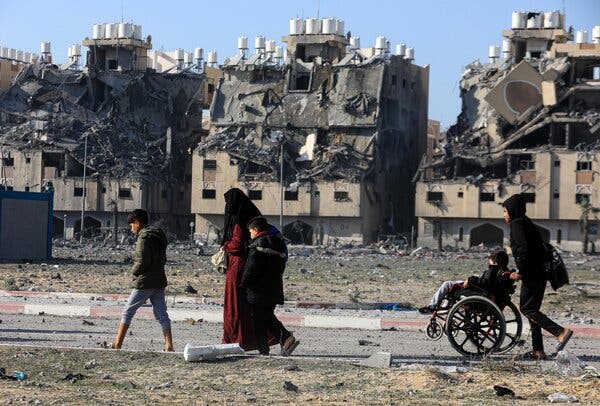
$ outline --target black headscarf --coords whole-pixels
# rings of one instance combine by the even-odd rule
[[[237,224],[245,231],[249,221],[254,217],[261,216],[261,212],[259,210],[243,191],[237,188],[232,188],[225,193],[224,196],[226,204],[225,205],[223,236],[222,244],[232,239],[234,226]]]
[[[507,211],[510,217],[511,221],[518,218],[524,217],[526,212],[526,203],[523,197],[519,194],[514,194],[506,200],[504,202],[502,205]]]

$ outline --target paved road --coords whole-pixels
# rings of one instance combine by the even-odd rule
[[[304,327],[294,329],[301,343],[294,355],[298,356],[349,359],[364,358],[378,351],[392,352],[395,366],[404,363],[429,363],[441,365],[461,364],[464,360],[451,347],[445,337],[438,341],[432,341],[426,338],[424,333],[407,331],[371,331],[367,330],[308,328]],[[0,315],[0,345],[30,345],[48,347],[97,348],[102,341],[112,342],[119,321],[115,319],[36,315],[6,315]],[[221,326],[216,323],[197,323],[193,325],[183,322],[174,322],[173,326],[175,349],[182,352],[185,343],[212,344],[220,342]],[[125,340],[123,349],[131,350],[161,351],[163,347],[162,333],[157,322],[153,320],[134,319],[130,331]],[[568,348],[583,360],[600,369],[600,339],[574,338]],[[547,349],[552,350],[554,346],[554,340],[546,337]],[[359,345],[359,340],[367,340],[375,344],[367,345]],[[522,351],[517,349],[512,355]],[[93,324],[85,324],[84,320]]]

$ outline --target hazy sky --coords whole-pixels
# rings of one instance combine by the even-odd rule
[[[361,47],[372,46],[377,36],[384,35],[392,42],[392,51],[396,43],[404,43],[415,48],[415,63],[431,66],[430,77],[429,118],[441,120],[445,127],[453,123],[460,110],[458,82],[464,66],[477,59],[486,62],[488,45],[501,44],[501,30],[510,28],[512,11],[548,11],[565,9],[567,16],[567,26],[572,25],[576,29],[587,29],[590,37],[593,25],[600,25],[600,0],[416,0],[280,0],[176,1],[106,0],[93,2],[69,0],[36,1],[32,2],[7,0],[0,0],[0,45],[39,53],[39,43],[44,40],[51,40],[54,60],[59,63],[65,61],[68,46],[91,36],[93,23],[109,22],[130,21],[143,26],[143,36],[152,35],[154,49],[172,50],[179,47],[190,51],[197,47],[205,48],[205,57],[209,50],[217,50],[219,62],[236,53],[237,36],[246,35],[252,47],[254,36],[261,34],[280,43],[281,37],[289,32],[289,19],[296,17],[334,17],[345,20],[346,30],[361,38]]]

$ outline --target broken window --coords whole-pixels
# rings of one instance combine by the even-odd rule
[[[347,191],[334,191],[334,201],[340,202],[349,201],[349,195]]]
[[[460,191],[458,193],[458,198],[463,198],[464,194],[464,192]]]
[[[556,200],[557,199],[560,197],[560,194],[557,192],[554,192],[553,196]]]
[[[216,199],[216,190],[212,189],[203,189],[202,192],[202,198],[205,199]]]
[[[131,189],[129,188],[119,188],[118,197],[122,199],[130,199],[132,198]]]
[[[83,187],[74,187],[74,189],[73,196],[78,197],[82,197],[83,195]]]
[[[579,171],[591,171],[592,169],[592,162],[590,161],[578,161],[576,170]]]
[[[248,193],[248,197],[252,200],[262,200],[262,190],[249,190]]]
[[[480,201],[483,202],[494,202],[495,200],[495,193],[485,192],[480,192]]]
[[[587,193],[576,193],[575,198],[575,203],[578,204],[582,205],[583,204],[590,203],[591,201],[591,195]]]
[[[102,187],[101,192],[101,193],[105,194],[103,193],[106,193],[106,187]]]
[[[310,91],[311,86],[312,70],[311,66],[305,66],[302,64],[294,64],[289,74],[289,80],[288,87],[289,91]]]
[[[205,159],[203,162],[203,168],[206,169],[215,169],[217,168],[217,164],[216,160],[209,159]]]
[[[14,166],[14,158],[12,157],[3,157],[2,160],[2,165],[5,166]]]
[[[521,195],[527,204],[528,203],[535,203],[535,200],[536,194],[531,192],[526,192],[528,193],[521,193]]]
[[[297,201],[298,199],[298,191],[285,191],[284,194],[284,200],[291,201]]]
[[[561,244],[562,240],[562,231],[563,230],[559,229],[558,228],[556,238],[556,242],[557,244]]]
[[[439,191],[428,191],[427,194],[427,201],[430,202],[442,202],[443,200],[443,192]]]
[[[25,186],[24,190],[25,192],[29,192],[30,191],[30,187],[29,186]]]
[[[554,163],[554,167],[560,167],[560,160],[555,160]]]
[[[25,160],[25,161],[28,165],[31,161],[31,158],[30,157],[26,157]]]
[[[203,181],[215,181],[216,179],[216,172],[217,164],[216,160],[212,160],[206,159],[203,162]]]
[[[247,161],[246,164],[245,169],[245,173],[248,174],[260,174],[271,173],[271,169],[262,165],[256,163],[251,161]]]
[[[460,242],[462,242],[464,238],[464,232],[463,227],[459,227],[459,231],[458,240]]]
[[[108,69],[111,70],[115,70],[119,67],[118,66],[117,60],[111,59],[109,59],[108,62]]]
[[[392,75],[392,79],[391,81],[393,86],[395,86],[397,83],[397,77],[396,75]]]

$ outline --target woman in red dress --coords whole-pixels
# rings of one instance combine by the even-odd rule
[[[244,350],[249,351],[257,348],[255,341],[250,313],[250,308],[244,299],[244,295],[239,294],[239,284],[241,279],[246,258],[246,246],[249,239],[248,222],[253,218],[261,215],[260,211],[246,195],[240,189],[232,188],[224,194],[225,200],[225,218],[223,234],[222,248],[228,255],[228,264],[226,272],[225,292],[224,299],[223,336],[222,343],[239,343]]]

